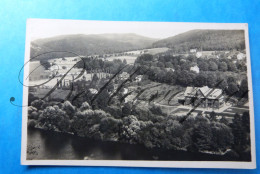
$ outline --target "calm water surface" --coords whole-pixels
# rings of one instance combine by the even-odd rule
[[[233,157],[196,153],[181,151],[152,149],[148,149],[141,145],[133,145],[120,143],[110,142],[103,142],[62,133],[47,131],[36,129],[28,129],[28,140],[27,159],[55,159],[78,160],[88,159],[95,160],[161,160],[188,161],[237,161],[237,159]]]

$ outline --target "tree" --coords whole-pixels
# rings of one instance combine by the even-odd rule
[[[209,64],[209,69],[210,71],[214,71],[218,70],[218,67],[216,63],[212,61],[210,61]]]
[[[214,88],[217,84],[217,77],[215,73],[209,73],[207,76],[207,85],[212,88],[213,86]]]
[[[227,81],[230,85],[230,83],[235,83],[236,85],[237,81],[237,77],[234,76],[236,75],[230,75],[227,77]]]
[[[50,62],[47,61],[49,60],[42,60],[44,59],[40,60],[40,63],[46,70],[50,68],[51,66]]]
[[[211,122],[212,121],[216,121],[216,116],[217,116],[215,112],[213,110],[209,115],[210,117]]]
[[[165,112],[164,114],[160,106],[158,106],[154,104],[149,108],[151,112],[152,113],[156,115],[165,115]]]
[[[137,58],[135,62],[135,63],[139,63],[142,64],[146,61],[152,61],[153,60],[153,56],[149,54],[143,54]]]
[[[234,136],[234,148],[238,153],[242,153],[245,149],[248,142],[247,141],[247,133],[244,128],[242,119],[240,115],[236,113],[233,118],[233,123],[231,124],[232,132]]]
[[[177,73],[177,80],[178,84],[185,86],[191,85],[195,77],[196,76],[192,73],[188,71],[184,70],[185,71],[181,71]]]
[[[158,67],[163,68],[164,68],[164,63],[160,62],[158,62],[157,65]]]
[[[228,64],[228,70],[234,72],[238,71],[237,70],[236,64],[234,64],[234,63],[230,61],[231,62],[228,62],[227,66]]]
[[[97,82],[99,79],[96,73],[93,75],[92,81],[94,82]]]
[[[122,123],[121,119],[116,119],[112,117],[104,117],[106,118],[102,118],[100,124],[100,132],[103,133],[103,140],[106,141],[118,141],[119,137],[119,133]]]
[[[201,71],[208,71],[209,67],[208,63],[205,61],[200,61],[199,63],[198,61],[198,66]]]
[[[83,110],[91,109],[91,107],[88,102],[84,102],[84,104],[83,102],[80,108],[80,111],[85,111]]]
[[[220,62],[218,67],[219,71],[223,71],[223,72],[227,71],[228,68],[226,63],[224,62]]]
[[[41,125],[44,129],[51,130],[56,130],[60,131],[65,132],[69,131],[70,127],[70,121],[69,117],[66,113],[66,112],[62,110],[56,105],[54,106],[49,106],[45,108],[39,118],[40,127]]]
[[[179,122],[179,121],[173,119],[169,119],[164,123],[165,125],[165,132],[166,136],[165,138],[161,140],[163,145],[166,147],[164,148],[177,148],[175,147],[181,148],[182,146],[182,137],[184,133],[183,127]],[[170,142],[167,142],[168,141]],[[169,143],[171,144],[168,144]]]
[[[98,96],[95,100],[96,101],[92,103],[92,107],[94,103],[95,107],[99,108],[100,109],[105,109],[103,108],[107,107],[110,95],[109,94],[107,90],[103,90]]]
[[[67,115],[71,118],[72,118],[76,110],[76,107],[72,105],[69,101],[65,101],[62,105],[63,112],[64,111],[65,111]]]
[[[248,133],[250,133],[250,117],[249,112],[244,112],[242,116],[242,121],[244,128],[244,130]]]
[[[233,82],[232,82],[228,84],[227,93],[230,95],[234,95],[235,93],[239,91],[239,89],[237,85]]]
[[[248,91],[248,80],[247,79],[243,79],[241,82],[241,84],[239,90],[241,95],[242,95],[246,92]],[[246,96],[247,96],[247,95],[246,94]]]
[[[232,130],[226,125],[222,123],[214,122],[212,122],[211,125],[212,134],[215,136],[212,136],[212,150],[219,151],[227,151],[225,150],[230,149],[232,144],[233,144],[234,138],[233,133],[232,135]]]
[[[125,103],[122,109],[122,115],[125,116],[126,116],[131,114],[132,104],[130,102],[126,102],[128,103]]]
[[[122,123],[122,131],[121,136],[122,140],[131,143],[136,143],[138,142],[138,138],[139,132],[141,129],[141,124],[137,118],[133,115],[129,115],[129,116],[123,118]]]
[[[45,102],[44,101],[40,99],[38,99],[34,100],[31,104],[31,106],[32,106],[38,109],[38,110],[42,109],[42,105],[43,106]]]
[[[122,116],[122,111],[120,107],[116,105],[112,105],[110,106],[109,106],[105,108],[104,108],[106,112],[110,113],[112,117],[117,118],[121,118]]]
[[[207,74],[203,73],[200,73],[200,74],[196,76],[194,80],[194,84],[198,87],[204,86],[207,85]]]
[[[226,89],[228,85],[227,80],[223,78],[223,79],[218,78],[218,80],[216,84],[218,84],[216,87],[221,89],[224,90]]]
[[[210,124],[208,123],[198,123],[195,127],[193,131],[192,139],[193,143],[193,150],[198,151],[211,150],[212,140],[213,135],[211,129]]]
[[[166,68],[174,68],[173,64],[170,62],[166,62],[165,65]]]
[[[33,95],[33,94],[29,92],[28,99],[28,105],[31,106],[31,103],[35,100],[40,98]]]

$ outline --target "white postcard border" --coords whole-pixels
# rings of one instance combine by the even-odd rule
[[[110,23],[115,23],[120,26],[120,25],[128,23],[134,23],[137,25],[141,23],[149,24],[154,23],[158,24],[161,23],[166,23],[170,25],[197,26],[200,30],[201,28],[210,29],[225,29],[229,30],[234,29],[243,29],[245,34],[246,49],[247,61],[247,70],[249,93],[250,126],[251,152],[251,162],[247,162],[211,161],[143,161],[115,160],[26,160],[27,138],[27,116],[28,112],[27,107],[23,107],[22,112],[22,132],[21,155],[21,165],[46,165],[51,166],[55,165],[74,166],[107,166],[130,167],[166,167],[173,168],[171,167],[182,168],[222,168],[245,169],[256,169],[255,137],[254,111],[253,102],[253,95],[252,82],[251,67],[250,54],[249,43],[248,24],[244,23],[193,23],[171,22],[130,22],[124,21],[120,22],[106,21],[93,21],[71,20],[44,19],[27,19],[26,33],[25,56],[25,64],[28,60],[29,62],[30,52],[31,33],[30,28],[32,23],[51,20],[51,21],[80,23],[81,22],[88,24],[103,23],[105,24]],[[23,88],[23,106],[26,106],[28,102],[28,89],[25,85]],[[25,66],[24,71],[23,84],[28,85],[29,83],[28,78],[24,78],[29,75],[29,66]]]

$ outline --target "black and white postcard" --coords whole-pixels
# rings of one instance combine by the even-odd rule
[[[25,55],[25,61],[18,79],[24,84],[23,95],[22,144],[21,161],[22,165],[67,165],[90,166],[170,167],[195,168],[256,168],[253,98],[248,31],[248,24],[194,23],[150,22],[124,22],[36,19],[29,19],[27,23]]]

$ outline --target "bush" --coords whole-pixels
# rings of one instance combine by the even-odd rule
[[[85,111],[83,110],[91,109],[91,107],[88,102],[84,102],[84,104],[83,102],[80,108],[80,111]]]
[[[68,132],[70,127],[70,121],[69,117],[66,113],[66,112],[60,109],[59,107],[55,105],[56,106],[49,106],[45,108],[39,118],[40,127],[41,125],[44,129],[51,130],[56,130],[64,132]]]
[[[35,120],[29,120],[28,123],[28,128],[34,128],[36,125],[37,124]]]
[[[43,100],[39,99],[35,100],[31,103],[31,107],[32,106],[38,109],[38,110],[42,109],[42,106],[45,102]]]
[[[65,101],[62,105],[63,112],[64,111],[65,111],[67,115],[71,118],[72,118],[76,110],[76,107],[72,105],[69,101]]]
[[[105,108],[105,111],[111,114],[112,117],[117,118],[121,118],[122,116],[122,111],[120,107],[115,105],[111,105],[113,106],[107,106],[109,107]]]

